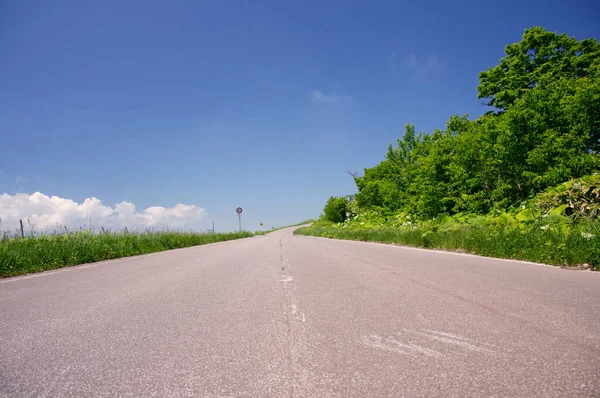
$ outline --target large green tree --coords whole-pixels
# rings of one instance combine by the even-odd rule
[[[505,47],[507,56],[498,65],[480,74],[479,96],[497,109],[473,120],[457,115],[450,117],[445,130],[437,130],[430,134],[416,133],[413,125],[406,125],[404,134],[395,147],[390,145],[383,161],[355,179],[358,190],[355,204],[362,209],[375,209],[382,214],[398,211],[409,213],[421,218],[431,218],[443,213],[450,214],[461,212],[484,214],[495,208],[505,209],[516,205],[551,186],[598,171],[600,166],[600,44],[592,39],[578,41],[563,34],[552,33],[537,27],[525,31],[522,41]],[[331,197],[328,205],[332,210],[343,203]]]
[[[520,42],[508,45],[505,49],[506,56],[501,59],[499,65],[490,68],[479,75],[478,98],[487,99],[489,105],[504,111],[528,91],[541,84],[545,84],[561,78],[573,79],[589,76],[593,68],[598,65],[600,58],[600,43],[594,39],[587,39],[580,41],[566,35],[550,32],[540,27],[533,27],[525,31]]]

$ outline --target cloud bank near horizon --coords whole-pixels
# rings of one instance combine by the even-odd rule
[[[19,219],[27,220],[39,230],[60,226],[76,228],[89,225],[91,220],[92,225],[98,228],[103,227],[107,229],[138,228],[197,228],[206,214],[206,209],[192,205],[178,204],[172,207],[152,206],[139,212],[133,203],[125,201],[117,204],[113,207],[105,205],[97,198],[93,197],[85,199],[81,204],[72,200],[55,196],[48,196],[38,192],[32,194],[18,193],[14,195],[0,194],[0,230],[10,230],[18,227]]]

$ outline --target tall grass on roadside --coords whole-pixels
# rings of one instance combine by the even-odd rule
[[[296,230],[295,234],[330,238],[389,243],[428,248],[433,248],[457,251],[464,251],[485,256],[514,259],[565,266],[571,266],[587,264],[594,268],[600,268],[600,222],[593,222],[570,229],[563,229],[534,226],[526,229],[514,228],[502,228],[495,225],[480,225],[468,224],[456,227],[451,230],[435,229],[428,225],[424,226],[387,227],[375,228],[345,228],[338,225],[309,227]]]
[[[208,234],[177,232],[127,233],[105,233],[95,234],[88,232],[82,232],[70,234],[40,236],[29,238],[11,238],[5,237],[0,240],[0,277],[6,277],[53,269],[80,264],[168,250],[250,237],[253,233],[245,232]]]
[[[283,226],[275,228],[270,229],[272,230],[256,231],[255,234],[258,235],[263,235],[283,229],[292,227],[301,226],[308,224],[310,224],[316,222],[316,220],[312,219],[307,219],[307,220],[296,224]]]

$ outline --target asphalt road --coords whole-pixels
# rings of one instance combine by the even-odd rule
[[[314,396],[428,396],[600,396],[600,273],[566,270],[545,266],[464,255],[365,243],[292,236],[290,228],[260,237],[110,261],[0,281],[0,396],[138,396]]]

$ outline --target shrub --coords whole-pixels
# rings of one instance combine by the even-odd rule
[[[344,197],[337,197],[331,196],[327,202],[324,208],[324,213],[322,219],[326,221],[330,221],[334,223],[338,223],[346,221],[346,216],[348,204],[348,199]]]

